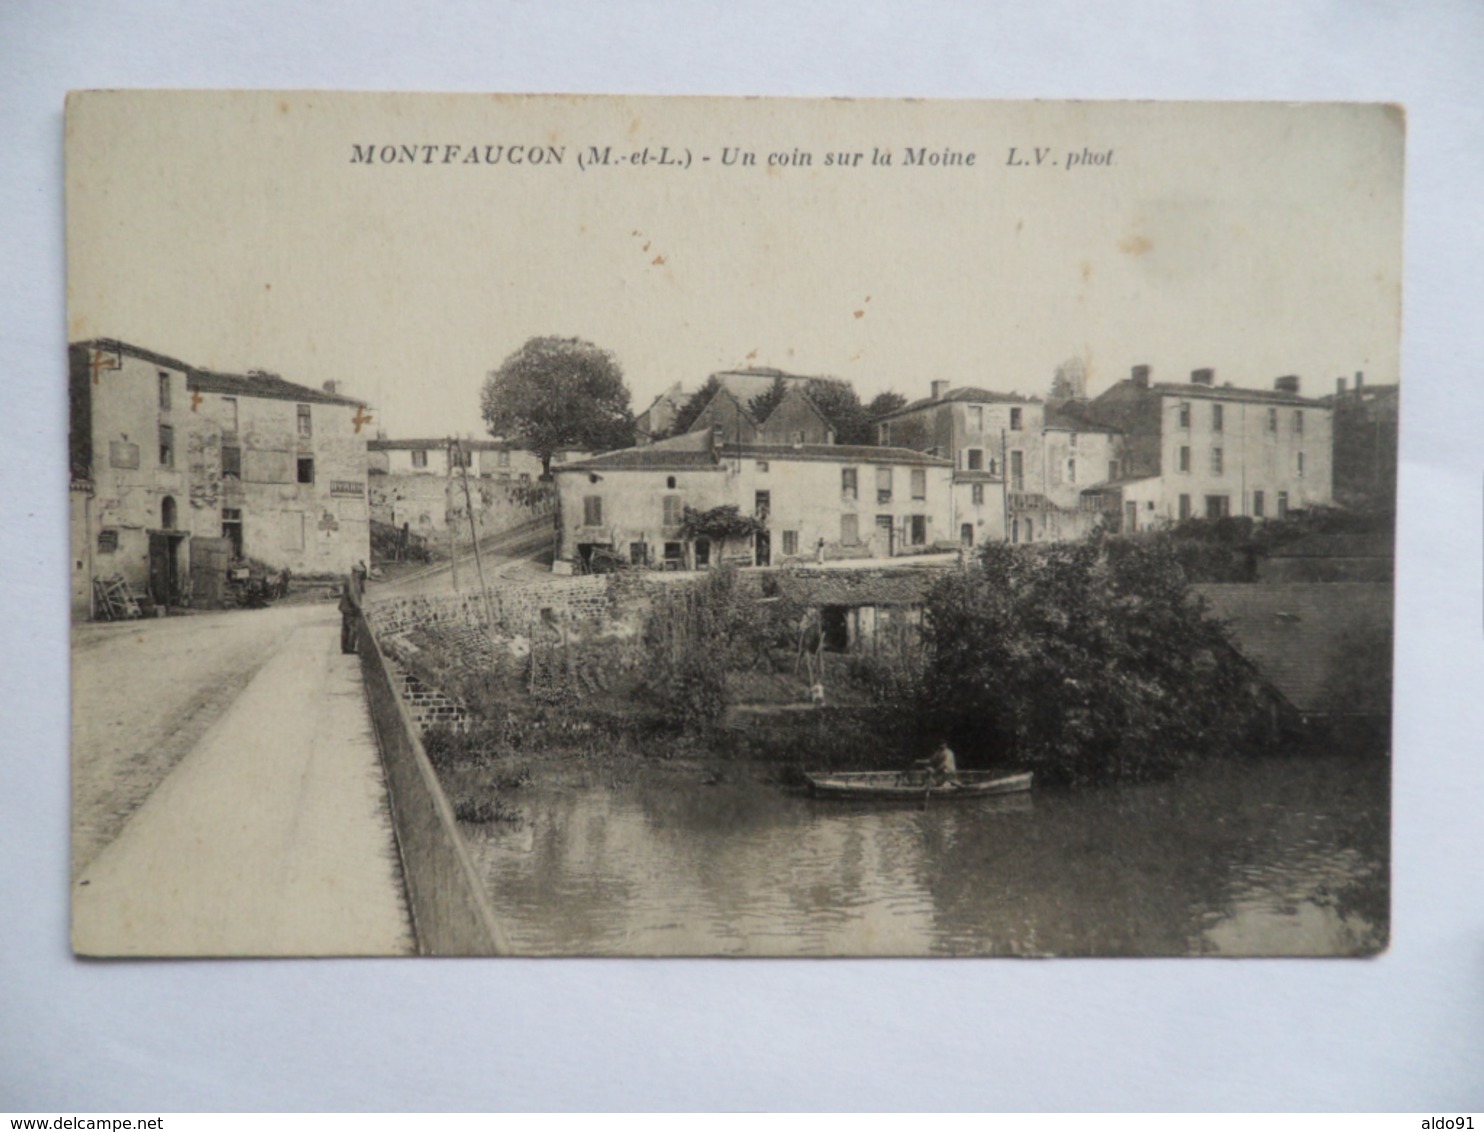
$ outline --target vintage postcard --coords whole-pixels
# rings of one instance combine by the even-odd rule
[[[129,91],[74,93],[66,117],[73,737],[71,906],[74,950],[92,956],[440,955],[1036,956],[1373,955],[1389,942],[1393,541],[1397,453],[1404,115],[1388,105],[973,102]]]

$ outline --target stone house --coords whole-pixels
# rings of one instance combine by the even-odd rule
[[[515,442],[502,439],[374,438],[367,442],[371,519],[428,538],[447,538],[451,519],[457,540],[470,540],[463,480],[467,468],[476,525],[482,538],[551,512],[551,492],[540,485],[541,459]],[[553,456],[553,465],[584,454],[564,451]]]
[[[1092,528],[1099,516],[1082,503],[1080,485],[1105,480],[1116,468],[1122,443],[1116,429],[1067,415],[1037,398],[970,387],[951,388],[947,381],[935,380],[929,397],[915,401],[877,421],[878,442],[922,449],[953,461],[954,473],[952,528],[963,545],[1002,540],[1025,543],[1078,537]]]
[[[947,460],[909,449],[852,445],[731,443],[719,430],[701,430],[650,445],[591,457],[556,469],[558,501],[557,571],[580,569],[602,548],[631,563],[702,569],[725,559],[751,566],[823,559],[890,557],[923,552],[951,540],[952,466]],[[686,507],[701,511],[730,505],[766,521],[766,530],[748,541],[713,547],[708,539],[686,540],[679,530]]]
[[[70,456],[72,484],[73,610],[80,616],[91,612],[92,578],[121,576],[130,589],[162,606],[190,601],[193,594],[219,598],[219,576],[228,558],[246,556],[302,574],[342,573],[369,556],[364,403],[328,389],[312,389],[266,373],[230,374],[205,370],[166,355],[114,340],[96,339],[69,346],[71,405]]]
[[[1230,516],[1282,518],[1290,511],[1332,503],[1333,412],[1326,403],[1301,396],[1299,376],[1278,377],[1270,391],[1215,384],[1213,369],[1192,370],[1189,383],[1151,383],[1149,366],[1134,366],[1130,376],[1078,408],[1083,417],[1123,433],[1121,476],[1085,489],[1084,496],[1097,497],[1126,533],[1196,517],[1214,519]]]

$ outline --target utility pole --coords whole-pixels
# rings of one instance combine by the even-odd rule
[[[454,455],[454,442],[450,437],[446,442],[446,457],[448,464],[445,491],[446,513],[446,524],[449,536],[449,547],[452,588],[456,594],[459,590],[457,546],[456,541],[456,526],[452,476]]]
[[[461,454],[460,467],[465,499],[471,531],[471,538],[479,583],[488,626],[493,627],[493,613],[490,602],[490,597],[482,567],[481,553],[478,542],[478,534],[468,480],[468,464]]]

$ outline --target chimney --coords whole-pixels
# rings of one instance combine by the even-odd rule
[[[1336,398],[1343,398],[1347,390],[1347,377],[1341,376],[1336,378]]]
[[[940,380],[931,381],[931,399],[935,401],[943,400],[947,394],[950,384],[948,380]]]
[[[1150,370],[1150,366],[1146,364],[1142,364],[1133,366],[1131,372],[1131,382],[1136,388],[1145,389],[1149,389]]]
[[[1300,377],[1296,375],[1284,375],[1275,379],[1273,388],[1277,391],[1297,395],[1300,390]]]
[[[335,380],[327,380],[322,384],[323,391],[329,394],[337,394],[337,384]]]
[[[1190,380],[1192,384],[1200,385],[1209,387],[1214,385],[1214,369],[1210,368],[1200,368],[1191,371]]]
[[[1363,392],[1363,382],[1364,378],[1363,371],[1356,371],[1354,377],[1354,389],[1357,399],[1361,399]]]

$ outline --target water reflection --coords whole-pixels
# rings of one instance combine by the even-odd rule
[[[1309,757],[1205,767],[1174,782],[1129,788],[904,806],[811,801],[756,782],[707,786],[674,780],[611,787],[536,789],[514,797],[525,823],[465,829],[515,946],[530,954],[987,955],[1359,954],[1382,948],[1387,937],[1388,766],[1383,762]]]

